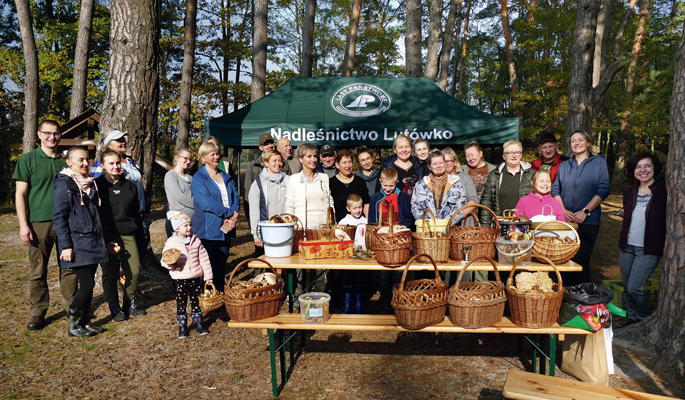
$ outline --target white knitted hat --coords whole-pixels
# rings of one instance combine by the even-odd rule
[[[185,214],[181,212],[175,211],[171,211],[167,212],[167,217],[171,222],[174,231],[178,230],[179,227],[186,223],[187,223],[191,222],[190,218]]]

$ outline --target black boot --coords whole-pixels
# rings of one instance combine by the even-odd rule
[[[188,337],[187,316],[186,314],[177,314],[176,317],[179,328],[178,338],[183,339]]]
[[[105,332],[103,328],[93,324],[90,322],[92,318],[91,309],[91,305],[89,305],[84,308],[83,312],[83,316],[79,324],[94,335]]]
[[[202,326],[202,313],[200,312],[198,313],[191,313],[193,324],[194,324],[196,329],[200,335],[205,335],[211,332],[207,329]]]
[[[353,306],[354,302],[354,297],[353,293],[349,292],[345,292],[344,295],[345,295],[344,300],[344,310],[343,308],[342,314],[350,314],[352,311]]]
[[[119,322],[123,321],[127,319],[127,315],[124,312],[119,305],[118,300],[114,300],[116,301],[109,302],[108,305],[110,310],[111,316],[113,321]]]
[[[83,310],[77,310],[70,308],[69,313],[69,319],[68,336],[73,337],[86,337],[94,335],[84,327],[80,325],[80,321],[82,320],[83,316]]]
[[[135,299],[130,301],[129,314],[132,316],[142,316],[146,315],[146,314],[145,310],[138,305]]]
[[[362,291],[358,290],[356,292],[356,314],[362,314],[363,304],[363,295]]]

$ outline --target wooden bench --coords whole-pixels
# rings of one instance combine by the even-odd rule
[[[503,390],[503,395],[508,399],[531,400],[565,400],[580,399],[607,400],[636,399],[647,400],[672,399],[668,397],[615,388],[536,374],[516,370],[512,370],[508,373]]]
[[[557,338],[563,342],[566,334],[591,334],[591,332],[576,328],[560,326],[556,324],[547,328],[533,329],[516,326],[508,317],[504,317],[498,324],[490,327],[471,329],[455,327],[446,317],[441,323],[416,331],[409,331],[399,326],[394,315],[384,315],[332,314],[330,320],[323,324],[306,324],[302,323],[300,314],[282,314],[275,317],[245,323],[228,321],[228,328],[245,328],[264,329],[268,330],[270,350],[270,354],[273,396],[278,397],[280,391],[287,382],[289,377],[285,353],[287,344],[289,344],[290,360],[291,369],[294,365],[296,360],[294,338],[299,330],[370,331],[468,333],[513,334],[525,334],[526,338],[533,346],[533,371],[536,372],[536,361],[538,352],[549,361],[549,372],[553,377],[556,359],[556,344]],[[540,342],[530,339],[527,335],[549,335],[549,353],[545,355]],[[282,383],[279,387],[277,380],[276,351],[279,356]],[[541,358],[540,369],[544,373],[544,362]],[[284,330],[292,331],[284,339]],[[304,334],[301,342],[304,347]]]

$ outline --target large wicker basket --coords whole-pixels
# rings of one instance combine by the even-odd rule
[[[470,245],[471,249],[469,253],[469,258],[477,258],[483,256],[494,258],[496,254],[495,242],[500,233],[501,228],[496,215],[492,210],[485,206],[474,204],[463,206],[453,214],[448,222],[448,226],[451,246],[450,257],[456,260],[465,260],[465,254],[462,247],[465,245]],[[492,214],[495,227],[487,227],[481,226],[475,213],[471,214],[475,219],[477,226],[468,226],[464,225],[468,216],[464,216],[461,226],[451,226],[453,219],[463,210],[470,207],[475,207],[484,209]]]
[[[410,231],[397,232],[393,232],[394,220],[394,206],[390,204],[388,217],[389,229],[389,234],[374,233],[373,246],[377,262],[385,267],[394,268],[405,265],[411,256],[412,239]]]
[[[435,221],[435,215],[431,209],[424,210],[422,224],[423,228],[423,232],[419,232],[411,233],[413,246],[412,251],[413,255],[424,254],[428,254],[438,263],[444,263],[448,261],[450,249],[450,239],[448,235],[437,231],[437,227]],[[432,229],[427,229],[426,217],[427,213],[431,213]],[[427,260],[427,258],[422,258],[422,260]]]
[[[531,254],[519,258],[514,265],[507,280],[505,289],[511,312],[512,321],[515,325],[527,328],[539,328],[548,327],[552,325],[556,322],[564,295],[564,289],[561,275],[553,262],[544,256],[537,254]],[[558,280],[554,287],[554,292],[548,293],[521,293],[513,287],[513,283],[515,270],[524,259],[534,257],[551,265],[556,273]]]
[[[366,224],[366,231],[365,236],[366,246],[368,250],[373,250],[373,239],[374,241],[376,231],[382,227],[381,223],[383,219],[383,210],[385,205],[389,205],[389,203],[385,198],[381,203],[380,212],[377,213],[377,217],[378,222]]]
[[[393,287],[391,304],[394,309],[397,322],[401,327],[411,330],[416,330],[440,323],[444,320],[447,304],[447,284],[441,280],[436,264],[432,258],[424,253],[413,257],[406,264],[402,277],[401,282]],[[436,275],[435,279],[424,279],[416,280],[405,283],[407,273],[411,264],[419,257],[427,257],[433,265]]]
[[[543,255],[554,263],[557,264],[562,264],[567,262],[572,258],[573,258],[580,248],[580,241],[578,233],[572,226],[565,222],[561,221],[548,221],[537,226],[534,233],[533,253]],[[575,241],[572,243],[564,243],[552,242],[544,238],[546,237],[538,237],[537,232],[539,228],[551,222],[563,224],[570,228],[575,234]]]
[[[329,207],[327,211],[327,223],[320,228],[315,229],[309,228],[305,228],[305,232],[306,240],[310,241],[315,240],[328,240],[331,238],[335,239],[335,228],[332,226],[337,226],[337,229],[342,229],[349,236],[351,240],[354,240],[357,227],[352,225],[336,225],[336,216],[333,207]]]
[[[198,295],[199,304],[203,312],[205,313],[216,310],[221,307],[224,303],[224,293],[217,290],[213,282],[205,282],[204,287],[204,291],[199,297]],[[211,285],[211,288],[208,288],[208,285]]]
[[[234,274],[244,265],[250,262],[255,261],[265,263],[276,276],[278,274],[270,263],[262,259],[256,258],[250,258],[240,263],[232,272],[228,280],[228,284],[225,290],[225,303],[227,311],[231,319],[237,322],[248,322],[271,317],[278,315],[281,306],[285,298],[285,294],[282,282],[258,288],[242,289],[235,289],[231,288],[233,281]]]
[[[492,326],[501,321],[504,311],[506,297],[504,284],[501,282],[497,266],[494,260],[488,257],[479,257],[468,262],[461,270],[455,284],[449,289],[448,300],[450,312],[449,318],[454,326],[473,329]],[[475,262],[483,260],[489,262],[494,268],[496,281],[471,282],[461,283],[462,278],[466,270]]]

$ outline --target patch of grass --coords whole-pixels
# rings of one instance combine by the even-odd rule
[[[9,393],[4,396],[4,398],[9,399],[19,399],[20,397],[18,393]]]
[[[242,379],[243,379],[244,376],[242,374],[238,373],[239,374],[234,374],[233,373],[232,378],[234,381],[238,381]]]
[[[54,373],[59,371],[58,367],[56,366],[48,366],[46,369],[47,372],[50,373]]]
[[[95,345],[89,344],[90,345],[86,345],[85,348],[86,351],[91,351],[95,349],[96,347]]]
[[[22,275],[16,275],[14,278],[15,281],[20,281],[24,280],[24,276]]]
[[[114,349],[114,345],[110,343],[109,345],[108,343],[105,347],[106,350],[110,350]]]

